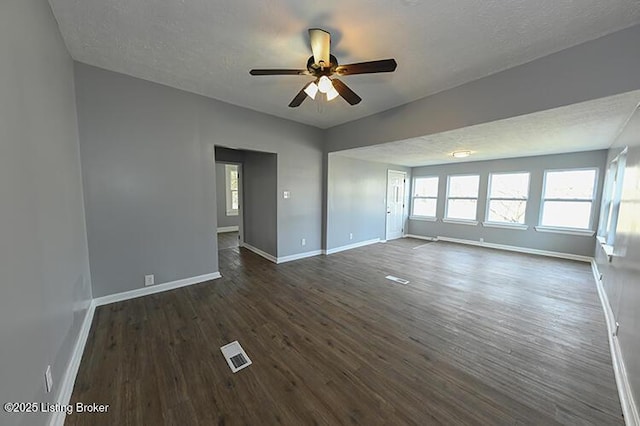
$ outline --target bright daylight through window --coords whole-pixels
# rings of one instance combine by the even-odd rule
[[[413,202],[412,204],[413,208],[412,213],[413,216],[434,218],[436,217],[436,213],[439,177],[421,177],[414,180]]]
[[[449,176],[447,194],[446,219],[476,221],[477,202],[479,185],[479,175],[458,175],[456,176]]]
[[[529,189],[529,173],[501,173],[499,174],[491,174],[489,181],[489,191],[487,215],[487,221],[492,223],[515,224],[525,224],[525,213]]]
[[[238,215],[239,202],[238,181],[238,165],[225,164],[225,174],[226,180],[225,184],[226,188],[226,210],[227,216],[234,216]]]
[[[591,228],[591,214],[594,197],[596,178],[596,169],[582,169],[580,170],[546,171],[545,176],[541,219],[540,224],[545,227],[568,228],[587,230]]]

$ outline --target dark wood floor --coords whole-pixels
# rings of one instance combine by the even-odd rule
[[[238,231],[231,232],[217,233],[218,249],[221,250],[238,247],[239,243],[238,236]]]
[[[588,264],[439,242],[425,245],[423,241],[405,239],[279,265],[273,264],[244,249],[220,250],[222,279],[98,308],[71,401],[111,404],[108,414],[73,414],[67,418],[67,425],[360,424],[542,424],[623,424],[608,347],[604,318]],[[254,364],[233,375],[218,347],[238,339]],[[410,280],[408,285],[395,284],[383,277],[389,274]]]

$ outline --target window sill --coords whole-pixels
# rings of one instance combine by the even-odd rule
[[[559,228],[540,226],[535,226],[535,230],[539,232],[556,233],[569,235],[580,236],[594,236],[596,231],[589,230],[575,229],[563,228]]]
[[[495,228],[507,229],[518,230],[528,230],[529,226],[527,225],[522,224],[504,223],[486,222],[481,223],[484,227]]]
[[[479,222],[475,220],[454,219],[449,219],[445,218],[446,219],[442,219],[442,222],[449,223],[457,224],[474,226],[478,225]]]
[[[410,216],[409,218],[410,220],[423,221],[435,222],[439,220],[435,217],[419,216]]]

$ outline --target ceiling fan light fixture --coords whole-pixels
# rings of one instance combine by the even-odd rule
[[[339,96],[339,93],[332,85],[330,89],[326,94],[327,97],[327,101],[330,101],[334,99],[338,96]]]
[[[315,99],[315,97],[318,91],[318,86],[315,82],[311,82],[304,90],[304,91],[311,99]]]
[[[454,151],[451,155],[455,158],[464,158],[468,157],[471,153],[471,151],[467,150],[462,150],[460,151]]]
[[[328,77],[323,75],[324,76],[321,76],[318,82],[318,88],[320,92],[325,94],[329,93],[330,90],[333,89],[333,85],[331,81]]]

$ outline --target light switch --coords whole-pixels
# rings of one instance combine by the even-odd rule
[[[284,191],[283,194],[284,199],[289,199],[290,197],[290,191]]]

